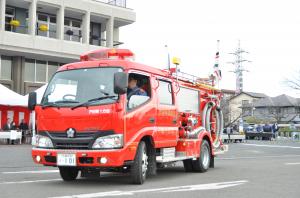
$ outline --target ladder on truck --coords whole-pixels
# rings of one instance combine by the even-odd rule
[[[171,75],[175,78],[179,80],[190,82],[196,85],[203,85],[212,86],[213,88],[214,84],[214,79],[210,78],[201,78],[197,76],[183,72],[178,71],[176,72],[172,72]]]

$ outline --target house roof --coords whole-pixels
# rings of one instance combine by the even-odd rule
[[[269,97],[267,95],[263,93],[249,92],[241,92],[244,93],[252,97],[257,98],[262,98]]]
[[[222,93],[229,94],[235,94],[236,93],[235,90],[223,89],[221,89]]]
[[[253,104],[250,104],[244,107],[246,107],[283,107],[289,107],[300,106],[300,98],[294,98],[290,96],[283,94],[276,97],[266,97],[253,102]]]
[[[257,98],[257,99],[269,97],[267,95],[263,93],[249,92],[242,92],[238,94],[231,98],[232,99],[237,97],[241,95],[241,94],[245,94],[253,98]]]

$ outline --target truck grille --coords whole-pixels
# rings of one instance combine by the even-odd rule
[[[82,150],[89,149],[89,143],[56,143],[56,146],[54,146],[58,149],[73,149]]]
[[[66,132],[58,132],[50,131],[52,132],[44,131],[39,131],[39,133],[37,134],[43,135],[49,137],[52,141],[55,149],[83,150],[91,149],[92,146],[95,140],[99,137],[115,134],[113,131],[109,131],[83,132],[77,132],[74,138],[68,138]]]
[[[85,138],[94,137],[95,135],[95,131],[94,133],[92,132],[87,132],[89,133],[83,132],[81,133],[76,133],[76,137],[81,138]],[[47,132],[51,135],[50,136],[57,138],[67,138],[67,136],[66,132],[62,133],[63,132]]]

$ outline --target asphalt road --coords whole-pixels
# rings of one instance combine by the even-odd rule
[[[26,145],[0,145],[0,197],[26,197],[30,198],[55,197],[63,198],[76,197],[84,198],[99,197],[170,197],[174,198],[185,197],[207,197],[212,198],[223,197],[236,197],[240,198],[253,197],[257,197],[272,198],[277,197],[300,198],[300,143],[285,141],[279,142],[259,141],[249,141],[245,143],[230,144],[230,151],[224,155],[220,156],[215,160],[216,167],[203,174],[199,173],[185,173],[180,162],[174,167],[170,167],[159,170],[158,175],[154,177],[148,178],[145,184],[140,186],[130,184],[128,175],[124,175],[103,173],[101,177],[97,179],[80,179],[73,182],[63,182],[60,178],[59,174],[56,168],[44,167],[33,164],[30,154],[30,146]]]

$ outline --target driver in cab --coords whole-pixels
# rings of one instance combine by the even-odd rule
[[[137,86],[138,80],[136,76],[134,75],[129,75],[129,79],[127,93],[127,99],[129,100],[131,96],[136,95],[144,96],[148,96],[146,91],[143,89]]]

